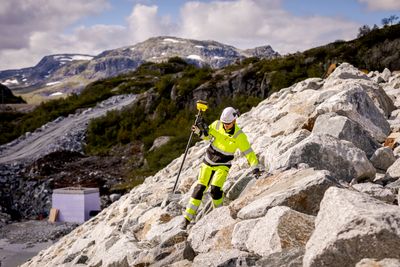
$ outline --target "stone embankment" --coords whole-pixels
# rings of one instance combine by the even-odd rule
[[[247,134],[261,162],[271,173],[256,180],[247,175],[248,166],[244,157],[238,153],[224,189],[226,196],[224,207],[200,213],[195,224],[189,226],[187,231],[180,230],[181,213],[190,196],[207,143],[200,142],[190,149],[181,176],[179,190],[182,194],[170,196],[182,158],[177,158],[162,170],[131,191],[91,220],[80,226],[49,248],[41,252],[23,266],[269,266],[374,266],[378,264],[398,267],[400,255],[400,210],[399,203],[400,171],[400,132],[400,75],[389,72],[364,74],[349,64],[343,63],[326,79],[308,79],[276,93],[239,118],[238,122]],[[204,197],[203,210],[209,205],[209,194]]]

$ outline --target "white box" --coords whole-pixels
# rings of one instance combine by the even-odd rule
[[[54,189],[52,196],[52,207],[59,210],[57,221],[63,222],[67,222],[82,223],[90,219],[89,211],[100,211],[100,197],[98,188],[87,188],[71,187]]]

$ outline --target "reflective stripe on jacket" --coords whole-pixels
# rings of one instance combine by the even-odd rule
[[[252,149],[249,142],[248,143],[247,137],[239,127],[236,123],[234,131],[226,132],[221,121],[217,120],[209,126],[209,134],[207,137],[203,137],[206,141],[211,139],[211,143],[207,150],[206,155],[204,159],[204,163],[213,166],[222,165],[227,166],[231,166],[231,161],[233,160],[235,151],[238,149],[245,155],[251,167],[258,165],[258,161],[256,155]]]

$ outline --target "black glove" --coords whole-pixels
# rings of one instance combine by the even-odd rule
[[[209,128],[207,124],[204,121],[202,117],[199,117],[197,120],[197,121],[195,126],[201,131],[200,136],[208,136],[208,132]]]
[[[252,170],[252,175],[257,179],[260,177],[261,173],[260,169],[257,167]]]

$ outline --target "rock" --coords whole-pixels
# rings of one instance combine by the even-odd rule
[[[244,189],[253,178],[251,175],[243,175],[245,176],[241,176],[232,186],[227,193],[226,196],[229,200],[233,200],[237,199]]]
[[[271,169],[286,169],[294,167],[301,163],[305,163],[318,170],[329,170],[337,180],[341,180],[349,182],[354,179],[359,180],[372,180],[375,176],[375,169],[367,158],[364,152],[348,141],[340,140],[329,135],[313,134],[291,148],[275,160],[275,162],[271,167]]]
[[[275,206],[287,206],[297,211],[311,215],[316,215],[319,209],[319,203],[324,195],[324,191],[331,186],[335,186],[337,184],[328,171],[318,171],[311,169],[305,169],[301,170],[289,170],[280,174],[275,175],[263,180],[258,180],[252,188],[247,191],[230,205],[231,210],[235,215],[237,212],[237,217],[241,219],[249,219],[263,217],[269,209]]]
[[[232,235],[232,246],[237,249],[244,251],[247,251],[246,242],[248,238],[249,234],[254,228],[256,224],[261,220],[259,219],[252,219],[248,220],[245,220],[237,223],[234,228]]]
[[[315,221],[315,230],[306,245],[306,250],[303,261],[304,267],[313,266],[339,266],[344,267],[349,266],[353,266],[362,259],[368,257],[378,258],[395,257],[400,257],[400,252],[398,248],[400,244],[400,211],[398,206],[390,205],[361,193],[339,188],[332,187],[326,191],[320,206],[320,210]]]
[[[334,95],[319,105],[316,109],[317,114],[322,114],[330,112],[334,112],[346,117],[360,124],[365,130],[369,132],[374,139],[379,142],[383,142],[391,131],[390,126],[383,114],[378,109],[361,85],[356,83],[342,85],[342,91]]]
[[[381,74],[381,77],[385,80],[383,81],[388,82],[390,77],[391,77],[392,74],[390,70],[386,68],[385,68]]]
[[[112,203],[113,202],[114,202],[118,200],[119,198],[120,200],[121,195],[119,194],[111,194],[109,197]]]
[[[368,258],[364,258],[366,259],[363,259],[354,266],[357,267],[396,267],[400,266],[400,260],[398,259],[391,258],[387,258],[380,260]]]
[[[387,182],[392,182],[400,178],[400,159],[397,159],[387,170],[384,179]]]
[[[376,150],[370,159],[371,162],[376,169],[384,170],[385,172],[396,160],[396,159],[393,153],[392,149],[391,149],[387,147],[383,147]]]
[[[282,206],[278,206],[268,210],[267,214],[262,218],[258,222],[249,234],[247,241],[245,243],[248,250],[261,256],[266,256],[276,252],[280,252],[284,249],[299,248],[303,248],[314,230],[314,216],[306,215],[290,209],[290,208]]]
[[[338,115],[335,113],[328,113],[318,116],[313,129],[311,133],[318,134],[327,134],[337,138],[337,139],[344,140],[348,141],[352,143],[357,147],[365,152],[368,158],[372,156],[376,149],[380,148],[380,144],[372,138],[370,134],[366,131],[357,123],[351,120],[346,117]]]
[[[181,261],[180,261],[173,263],[167,266],[170,267],[192,267],[192,262],[188,260],[183,260]]]
[[[309,89],[315,90],[319,90],[323,85],[324,81],[320,78],[309,78],[297,83],[293,89],[293,92],[300,92]]]
[[[351,79],[365,79],[365,80],[369,79],[367,75],[348,63],[342,63],[332,72],[326,80],[326,83],[331,83],[338,80]]]
[[[280,267],[284,266],[297,267],[302,267],[303,257],[305,252],[304,248],[296,247],[297,248],[283,249],[282,251],[271,254],[265,257],[264,257],[256,262],[256,267],[266,267],[264,266],[273,267]]]
[[[239,266],[244,266],[239,264],[239,262],[246,262],[246,258],[248,255],[248,253],[238,250],[232,249],[230,250],[212,251],[208,253],[204,253],[200,254],[194,258],[192,267],[216,266],[222,267]]]
[[[188,240],[191,246],[196,253],[205,253],[209,251],[213,248],[218,245],[223,245],[216,243],[222,241],[218,237],[222,237],[216,234],[226,228],[233,228],[235,221],[230,215],[229,207],[222,207],[213,210],[194,225],[189,235]],[[224,237],[227,238],[230,246],[231,240],[231,233]]]
[[[389,204],[393,204],[396,198],[396,196],[393,192],[392,190],[385,188],[381,185],[372,183],[359,183],[361,184],[356,184],[352,186],[355,189],[360,192],[366,193],[367,194],[375,198],[383,201]]]
[[[397,179],[396,181],[389,183],[385,185],[385,188],[387,188],[391,190],[396,193],[399,192],[400,186],[400,179]]]
[[[149,150],[149,152],[150,152],[159,148],[167,143],[171,140],[171,136],[161,136],[157,138],[154,141],[152,146]]]

